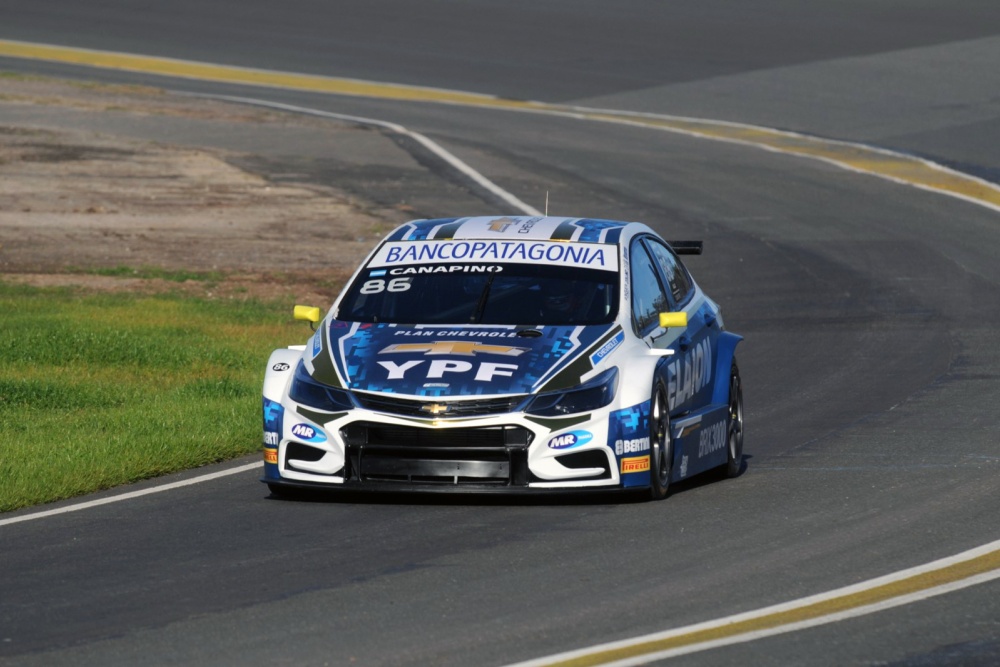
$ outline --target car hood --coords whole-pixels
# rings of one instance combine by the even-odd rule
[[[305,353],[311,355],[316,379],[331,384],[342,385],[352,390],[422,397],[456,397],[522,394],[563,389],[578,384],[581,377],[625,340],[621,328],[613,324],[582,326],[545,326],[532,329],[481,325],[455,326],[424,326],[346,322],[334,320],[318,331]],[[334,369],[337,377],[323,378],[324,369]]]

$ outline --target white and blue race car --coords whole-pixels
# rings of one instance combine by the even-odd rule
[[[740,471],[743,442],[742,391],[734,351],[741,337],[725,331],[719,307],[701,291],[677,255],[701,253],[700,242],[667,243],[641,223],[558,217],[475,217],[412,221],[391,232],[364,261],[324,318],[319,308],[296,306],[296,317],[319,324],[308,344],[274,351],[268,361],[263,391],[265,481],[274,495],[290,495],[302,488],[397,491],[431,490],[530,492],[534,491],[647,490],[653,499],[665,498],[671,483],[714,468],[732,477]]]

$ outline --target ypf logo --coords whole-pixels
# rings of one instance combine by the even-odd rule
[[[313,443],[321,443],[327,440],[326,435],[318,429],[310,425],[304,423],[300,423],[293,426],[291,430],[292,435],[303,441]]]
[[[407,343],[390,345],[381,350],[379,354],[406,353],[431,356],[440,355],[449,355],[470,357],[481,353],[508,356],[519,356],[529,349],[489,344],[473,341],[435,341],[428,343]],[[424,379],[442,379],[447,374],[461,374],[470,372],[475,368],[472,362],[454,358],[431,360],[428,365],[424,359],[411,359],[401,363],[381,360],[376,363],[388,372],[387,380],[403,380],[411,369],[419,367],[418,373],[425,372]],[[514,372],[520,370],[516,364],[500,363],[492,362],[480,362],[474,378],[475,381],[489,383],[497,377],[513,377]]]

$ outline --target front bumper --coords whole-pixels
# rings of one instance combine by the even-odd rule
[[[357,409],[338,414],[320,415],[286,400],[283,404],[265,400],[265,483],[289,487],[392,491],[546,492],[626,489],[648,486],[648,403],[615,410],[612,406],[595,413],[547,420],[518,412],[451,420],[418,419]],[[646,454],[630,443],[645,442]]]

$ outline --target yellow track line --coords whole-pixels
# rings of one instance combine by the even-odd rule
[[[231,66],[167,58],[4,40],[0,40],[0,56],[37,60],[190,79],[289,89],[385,99],[440,102],[464,105],[498,107],[530,107],[531,103],[504,100],[494,96],[432,88],[380,83],[351,79]]]
[[[0,40],[0,56],[37,60],[192,79],[392,100],[428,102],[559,115],[594,121],[631,125],[756,147],[785,154],[820,160],[843,168],[965,200],[1000,212],[1000,186],[912,156],[852,143],[828,140],[761,127],[701,119],[591,109],[529,101],[510,100],[476,93],[221,65],[191,61],[5,40]]]
[[[820,138],[762,127],[716,121],[611,111],[579,109],[578,115],[587,119],[627,124],[685,134],[703,138],[757,147],[785,154],[820,160],[856,172],[873,175],[899,183],[960,198],[1000,212],[1000,187],[987,181],[947,168],[924,159],[892,151],[854,143]]]
[[[508,667],[623,667],[752,640],[867,614],[934,596],[1000,577],[1000,541],[955,556],[883,577],[808,598],[692,626],[524,662]]]

